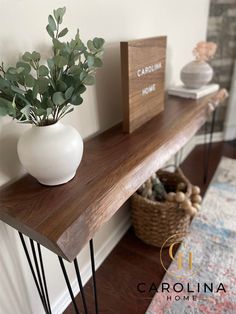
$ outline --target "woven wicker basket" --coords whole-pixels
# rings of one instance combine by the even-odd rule
[[[136,236],[146,243],[158,247],[168,247],[171,243],[171,241],[165,241],[170,237],[175,235],[175,241],[176,240],[181,240],[183,236],[188,230],[191,221],[191,217],[185,210],[180,207],[179,203],[169,202],[165,201],[165,202],[152,201],[136,193],[131,198],[132,218],[132,222]],[[162,170],[160,170],[156,173],[162,182],[168,182],[168,185],[175,187],[181,182],[185,182],[187,187],[185,194],[186,196],[190,197],[192,192],[192,186],[179,168],[173,173]]]

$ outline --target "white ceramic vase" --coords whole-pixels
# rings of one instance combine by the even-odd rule
[[[19,158],[26,171],[38,180],[42,184],[52,186],[63,184],[71,180],[75,175],[82,158],[83,152],[83,141],[77,130],[71,126],[64,125],[60,122],[47,126],[33,126],[20,137],[17,148]]]
[[[213,75],[213,70],[211,66],[206,62],[193,61],[185,65],[181,71],[181,79],[184,84],[187,88],[193,89],[197,89],[202,87],[209,83],[212,79]]]

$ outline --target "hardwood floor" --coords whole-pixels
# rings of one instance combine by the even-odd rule
[[[153,283],[158,287],[165,273],[160,263],[159,256],[159,249],[146,245],[136,238],[132,229],[130,229],[100,267],[96,273],[97,284],[98,288],[99,308],[99,313],[104,314],[144,314],[153,297],[154,291],[149,292],[150,285]],[[236,143],[230,142],[227,143],[216,143],[212,145],[212,149],[210,157],[209,168],[209,175],[206,185],[203,184],[203,167],[204,145],[196,147],[184,162],[181,167],[192,183],[200,186],[202,190],[202,195],[204,195],[207,187],[215,171],[222,155],[236,159]],[[85,288],[85,291],[88,302],[89,313],[95,313],[94,309],[92,283],[90,279]],[[138,292],[137,287],[138,283],[146,283],[141,287],[147,290],[142,293]],[[75,313],[71,304],[64,313],[69,314]],[[167,250],[164,250],[166,263],[171,263],[167,254]],[[76,299],[82,310],[80,295]]]

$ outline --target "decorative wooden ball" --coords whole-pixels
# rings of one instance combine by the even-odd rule
[[[186,188],[186,184],[183,182],[182,182],[178,184],[177,187],[177,191],[184,191]]]
[[[188,209],[189,211],[190,207],[192,207],[192,204],[190,200],[186,198],[181,204],[181,208],[182,208],[187,211]]]
[[[192,206],[198,210],[196,211],[199,211],[201,207],[199,203],[193,203]]]
[[[197,211],[197,209],[195,207],[191,206],[186,210],[186,213],[190,215],[192,217],[196,215]]]
[[[176,194],[173,192],[169,192],[166,197],[166,200],[170,202],[174,202],[175,200]]]
[[[192,195],[191,199],[193,203],[199,203],[199,205],[202,201],[202,197],[198,194],[194,194],[196,195]]]
[[[199,187],[197,186],[193,186],[192,189],[192,194],[197,195],[195,194],[200,194],[201,191]]]
[[[184,202],[186,198],[184,193],[182,192],[177,192],[175,196],[175,198],[176,202],[180,203]]]

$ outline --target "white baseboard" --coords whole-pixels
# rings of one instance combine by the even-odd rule
[[[95,254],[96,265],[96,269],[100,268],[99,267],[110,253],[117,244],[128,230],[131,224],[129,215],[127,215],[114,231],[99,249]],[[71,302],[71,299],[68,293],[67,288],[65,290],[55,304],[52,305],[52,314],[62,314]],[[92,276],[90,262],[86,266],[81,269],[81,276],[84,286]],[[76,276],[71,285],[75,296],[79,293],[79,289]]]
[[[213,143],[218,142],[220,142],[224,140],[224,133],[222,132],[217,132],[213,133],[213,137],[212,140]],[[200,134],[202,135],[197,135],[193,138],[195,142],[195,145],[199,145],[204,144],[205,137],[204,134]],[[209,141],[210,136],[208,133],[207,137],[207,141]]]
[[[225,124],[225,128],[224,128],[225,130],[224,137],[226,141],[234,140],[236,137],[236,125],[234,124]]]
[[[127,214],[127,216],[118,226],[99,250],[95,254],[96,264],[96,268],[98,268],[127,231],[131,224],[130,222],[130,218]],[[62,314],[63,312],[68,306],[72,302],[69,295],[67,289],[65,290],[57,301],[52,307],[52,314]],[[182,154],[182,161],[189,155],[196,145],[204,144],[204,135],[197,135],[188,142],[183,149]],[[91,266],[89,262],[81,271],[81,275],[84,286],[91,277]],[[72,288],[75,296],[79,293],[79,288],[77,282],[77,277],[72,282]],[[213,142],[218,142],[223,140],[223,133],[214,133],[213,138]],[[172,163],[169,160],[168,164]]]

